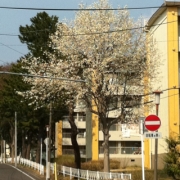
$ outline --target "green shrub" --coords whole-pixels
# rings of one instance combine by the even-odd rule
[[[96,161],[89,161],[82,163],[81,164],[81,169],[95,171],[103,171],[104,165],[104,164],[103,160],[100,160]],[[75,167],[74,158],[74,156],[68,155],[63,155],[56,158],[56,163],[59,165],[61,165],[69,167]],[[120,162],[116,160],[110,160],[110,169],[119,169],[120,167]]]
[[[137,180],[142,180],[142,171],[140,170],[135,170],[137,171],[133,171],[131,172],[132,176],[132,179]],[[153,171],[147,171],[146,169],[145,174],[145,179],[148,180],[153,180],[154,178],[154,176]],[[130,173],[129,171],[128,173]]]
[[[59,165],[61,165],[69,167],[75,167],[74,158],[74,156],[70,155],[61,155],[63,156],[59,156],[56,160],[56,163]]]
[[[103,160],[100,160],[96,161],[90,161],[82,163],[81,168],[85,170],[98,171],[102,171],[104,166],[104,164]],[[110,169],[118,169],[120,166],[120,162],[115,160],[110,160]]]
[[[110,169],[119,169],[120,167],[120,162],[116,160],[110,160]]]
[[[81,168],[85,170],[96,171],[102,171],[103,169],[103,161],[101,160],[97,161],[90,161],[83,163],[82,162]]]

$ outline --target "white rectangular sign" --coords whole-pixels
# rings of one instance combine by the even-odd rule
[[[148,138],[153,139],[162,138],[162,134],[159,132],[145,132],[144,134],[144,138]]]

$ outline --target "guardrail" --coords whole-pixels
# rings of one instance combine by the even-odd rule
[[[66,175],[70,176],[70,179],[72,179],[72,177],[77,177],[79,180],[79,178],[89,180],[100,180],[98,179],[104,180],[108,180],[106,179],[111,180],[117,179],[126,180],[131,180],[131,174],[115,173],[111,173],[111,172],[109,173],[96,171],[82,170],[69,167],[61,166],[57,166],[57,172],[58,174],[62,173],[64,177]]]

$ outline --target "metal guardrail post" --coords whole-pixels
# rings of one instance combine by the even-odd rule
[[[89,180],[89,173],[87,169],[87,178],[86,176],[87,180]]]
[[[80,174],[79,170],[80,171],[78,168],[78,180],[79,180]]]
[[[72,168],[70,168],[70,179],[72,179]]]
[[[109,178],[112,179],[112,175],[110,171],[109,176]]]
[[[99,171],[97,171],[97,179],[99,179]]]

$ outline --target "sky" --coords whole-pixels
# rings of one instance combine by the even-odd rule
[[[16,62],[18,59],[28,53],[28,49],[27,49],[26,45],[21,43],[17,35],[19,35],[19,29],[20,25],[25,26],[26,24],[30,25],[30,18],[36,16],[39,11],[35,10],[21,10],[5,9],[1,7],[6,7],[29,8],[35,8],[58,9],[78,9],[78,5],[83,2],[85,4],[89,5],[98,0],[0,0],[0,60],[0,65],[5,65],[8,63]],[[158,7],[163,4],[164,0],[109,0],[109,2],[113,8],[121,7],[122,8],[126,6],[129,8],[150,7]],[[140,17],[149,18],[157,10],[154,8],[149,8],[147,9],[143,9],[129,10],[132,18],[136,18]],[[55,15],[59,17],[59,21],[63,21],[65,19],[74,19],[75,12],[69,11],[46,11],[50,16]]]

